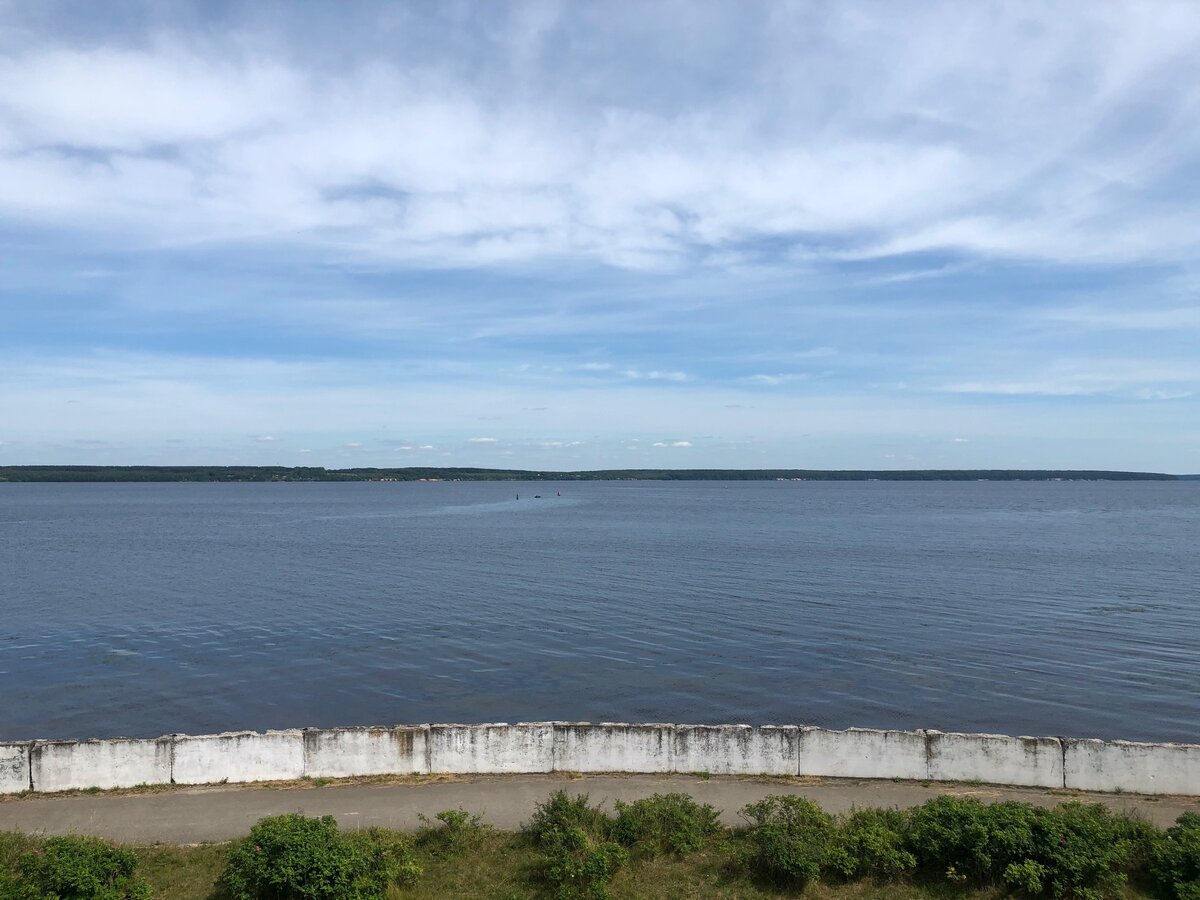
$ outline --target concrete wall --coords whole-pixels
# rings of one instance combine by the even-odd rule
[[[428,726],[397,726],[392,728],[375,727],[332,729],[307,729],[303,731],[303,767],[305,776],[336,778],[369,775],[428,772]]]
[[[753,727],[744,725],[695,726],[680,725],[673,729],[673,771],[681,773],[707,772],[711,774],[750,774],[795,775],[798,771],[799,728],[794,726],[773,726]]]
[[[842,732],[803,726],[800,730],[798,774],[803,775],[876,779],[889,778],[924,780],[930,778],[926,752],[926,738],[924,732],[911,732],[852,728]]]
[[[1060,788],[1064,786],[1064,757],[1062,742],[1056,738],[1012,737],[999,735],[948,733],[926,731],[928,779],[938,781],[969,781],[973,780],[1012,785]]]
[[[0,743],[0,793],[78,789],[127,787],[144,783],[206,784],[390,774],[439,773],[599,772],[806,775],[847,778],[965,781],[1099,791],[1200,795],[1200,745],[1154,744],[917,731],[854,729],[837,731],[807,726],[688,725],[560,722],[468,725],[430,725],[231,733],[200,736],[174,735],[153,740],[47,741]]]
[[[301,779],[304,774],[304,738],[300,730],[262,732],[236,732],[202,736],[175,735],[174,740],[174,757],[173,780],[179,784],[197,784]]]
[[[675,726],[664,724],[637,725],[621,723],[555,723],[553,767],[555,771],[594,772],[668,773],[674,771],[672,764],[673,736]]]
[[[1200,794],[1200,745],[1168,744],[1150,744],[1121,741],[1075,740],[1065,739],[1065,778],[1067,786],[1082,790],[1117,791],[1157,794]]]
[[[554,726],[550,723],[527,723],[514,725],[494,723],[477,725],[432,725],[429,730],[430,750],[428,771],[432,773],[526,773],[549,772],[553,769]]]
[[[105,789],[131,787],[136,785],[170,783],[172,776],[173,741],[170,737],[153,740],[118,739],[82,741],[40,742],[34,746],[31,756],[31,777],[34,790],[49,792],[78,788],[97,787]]]
[[[0,794],[18,793],[30,789],[30,763],[29,758],[32,744],[27,742],[0,744]]]

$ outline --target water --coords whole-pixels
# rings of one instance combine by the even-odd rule
[[[0,738],[116,736],[314,725],[555,719],[851,725],[1200,741],[1200,483],[614,483],[546,484],[190,484],[0,485]]]

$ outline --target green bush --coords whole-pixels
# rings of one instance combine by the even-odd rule
[[[15,877],[10,879],[8,885],[0,885],[15,900],[143,900],[150,897],[150,886],[136,875],[137,856],[131,851],[124,850],[98,838],[78,836],[48,838],[38,846],[23,850],[15,860]]]
[[[986,805],[972,798],[944,796],[927,802],[912,812],[906,848],[912,853],[919,866],[929,871],[946,874],[951,880],[970,879],[981,881],[991,880],[994,873],[993,859],[989,851],[989,831]]]
[[[619,869],[628,862],[628,853],[620,844],[597,840],[580,826],[551,826],[542,835],[540,843],[546,858],[542,870],[543,877],[555,890],[555,896],[559,898],[594,898],[601,900],[608,897],[608,885]]]
[[[222,881],[233,900],[372,900],[383,897],[391,883],[412,883],[420,877],[420,869],[413,859],[407,839],[397,833],[374,829],[342,834],[333,817],[307,818],[297,813],[261,819],[252,829],[250,834],[231,853]]]
[[[846,880],[870,876],[880,879],[898,878],[911,872],[916,866],[916,857],[904,847],[909,823],[909,813],[894,809],[860,809],[853,812],[839,823],[828,844],[824,866],[829,871]]]
[[[1181,900],[1200,900],[1200,814],[1184,813],[1177,820],[1176,824],[1167,830],[1165,836],[1155,843],[1149,867],[1158,886],[1165,896]]]
[[[468,850],[478,846],[489,829],[482,821],[480,816],[471,814],[460,808],[438,812],[434,818],[441,824],[436,826],[433,821],[422,815],[418,815],[423,827],[417,831],[416,843],[432,855],[437,857],[446,858],[459,855]]]
[[[707,838],[721,831],[718,811],[709,804],[700,804],[686,794],[674,793],[663,795],[658,794],[626,804],[620,801],[616,802],[617,818],[612,830],[616,839],[627,846],[638,845],[654,853],[667,853],[684,854],[697,851]]]
[[[969,880],[986,883],[1002,882],[1022,893],[1084,898],[1099,897],[1118,891],[1127,881],[1128,873],[1140,867],[1150,853],[1156,829],[1137,820],[1115,814],[1101,804],[1068,803],[1050,811],[1014,802],[986,805],[972,798],[940,797],[913,811],[907,845],[921,868],[945,873],[952,881]]]
[[[1036,810],[1033,822],[1033,844],[1027,858],[1005,868],[1003,875],[1005,882],[1033,894],[1048,893],[1056,897],[1094,898],[1115,894],[1126,884],[1129,872],[1139,868],[1149,854],[1157,830],[1146,823],[1113,812],[1105,805],[1071,802],[1052,810]]]
[[[565,791],[558,790],[544,803],[538,804],[530,821],[524,828],[525,835],[536,844],[544,855],[541,870],[542,878],[551,885],[559,898],[607,898],[607,887],[616,873],[629,859],[625,848],[609,840],[613,830],[613,819],[597,807],[589,805],[587,795],[568,796]]]
[[[834,831],[834,820],[809,799],[777,794],[745,807],[741,814],[751,822],[747,835],[753,849],[750,863],[756,873],[772,880],[802,886],[818,876]]]
[[[1026,860],[1020,863],[1012,863],[1007,866],[1003,874],[1004,881],[1011,888],[1028,894],[1035,895],[1043,893],[1047,884],[1048,871],[1045,866],[1032,860]]]
[[[529,823],[524,828],[524,832],[536,843],[541,844],[543,836],[547,831],[577,827],[596,838],[606,838],[611,835],[613,819],[598,807],[589,805],[589,797],[585,794],[570,798],[564,790],[558,790],[545,802],[537,805]]]

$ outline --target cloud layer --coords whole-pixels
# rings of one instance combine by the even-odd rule
[[[867,464],[886,455],[831,419],[814,418],[817,445],[798,447],[786,423],[836,399],[849,411],[909,410],[918,434],[891,423],[867,430],[914,458],[961,451],[980,463],[1003,464],[1018,449],[1031,463],[1199,468],[1194,395],[1200,393],[1197,243],[1200,238],[1200,12],[1192,2],[966,5],[953,3],[357,4],[216,12],[203,5],[127,4],[119,16],[66,4],[0,6],[0,220],[7,247],[0,298],[10,329],[0,340],[0,361],[14,386],[0,401],[5,454],[30,462],[76,454],[111,421],[143,436],[120,452],[163,459],[162,404],[182,404],[219,445],[245,439],[254,458],[359,443],[387,412],[324,403],[335,394],[437,396],[452,409],[499,391],[519,410],[603,396],[596,423],[526,423],[502,433],[435,407],[391,424],[418,447],[477,461],[510,449],[543,462],[569,449],[577,462],[611,463],[633,438],[700,464],[762,452],[774,464]],[[240,385],[213,370],[246,371],[288,396],[302,388],[324,420],[280,409],[265,421],[239,420]],[[1129,448],[1127,429],[1090,423],[1095,404],[1160,422]],[[103,407],[109,417],[67,427],[39,406],[51,398]],[[1007,436],[997,444],[959,440],[964,400]],[[662,403],[690,410],[693,418],[652,427]],[[772,410],[752,426],[735,408]]]

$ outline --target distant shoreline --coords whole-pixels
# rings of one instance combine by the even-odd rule
[[[553,471],[442,467],[368,468],[329,469],[320,467],[243,466],[0,466],[0,482],[18,483],[51,482],[329,482],[536,481],[619,481],[634,480],[671,481],[1130,481],[1171,481],[1200,480],[1200,476],[1145,472],[1094,470],[990,469],[986,470],[817,470],[795,469],[623,469],[558,472]]]

